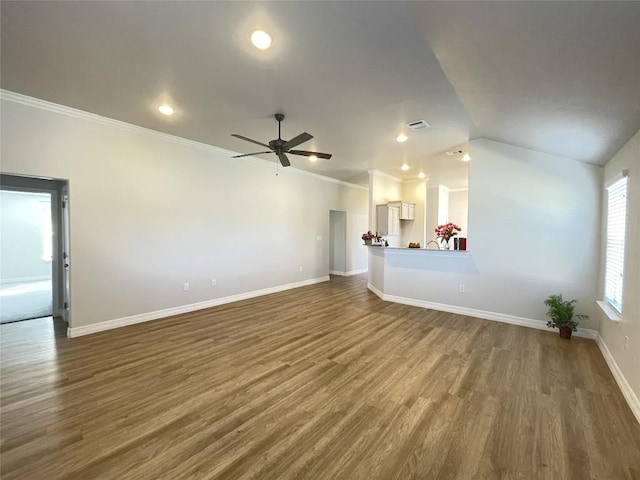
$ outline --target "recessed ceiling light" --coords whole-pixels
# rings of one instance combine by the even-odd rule
[[[171,115],[174,113],[174,109],[170,106],[165,104],[158,106],[158,109],[162,114],[167,115]]]
[[[461,160],[466,162],[470,161],[471,158],[470,157],[468,153],[465,153],[461,159]]]
[[[409,170],[409,166],[405,163],[406,164],[403,164],[401,168],[403,170],[401,171],[405,171]]]
[[[418,175],[418,178],[422,179],[425,178],[425,174],[422,172],[421,171]]]
[[[409,138],[406,135],[402,134],[401,134],[397,136],[396,140],[400,143],[404,143]]]
[[[309,161],[313,162],[317,161],[318,157],[316,155],[312,155],[310,156],[309,157]]]
[[[254,46],[259,49],[264,50],[268,49],[271,46],[272,40],[269,34],[261,30],[255,30],[251,35],[251,40]]]

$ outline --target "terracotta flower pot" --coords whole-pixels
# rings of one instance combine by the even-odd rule
[[[572,329],[569,327],[559,327],[559,334],[560,338],[566,339],[570,339],[572,334]]]

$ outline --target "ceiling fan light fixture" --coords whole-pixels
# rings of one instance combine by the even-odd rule
[[[468,153],[465,153],[461,159],[463,161],[467,162],[471,160],[471,158]]]
[[[406,164],[406,163],[402,165],[401,170],[404,171],[408,171],[410,167]]]
[[[418,175],[418,178],[421,179],[425,178],[425,176],[424,172],[420,172]]]
[[[308,157],[310,162],[316,162],[318,159],[319,158],[315,155],[311,155]]]
[[[160,112],[161,113],[168,116],[172,115],[174,113],[174,109],[169,105],[165,104],[163,104],[159,106],[158,109]]]
[[[255,30],[251,35],[251,41],[255,47],[261,50],[266,50],[271,46],[272,40],[269,34],[262,30]]]
[[[402,143],[406,142],[408,139],[408,137],[404,134],[402,133],[398,135],[396,139],[397,142]]]

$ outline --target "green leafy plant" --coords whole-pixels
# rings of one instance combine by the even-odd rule
[[[576,299],[570,300],[564,300],[561,294],[550,295],[543,303],[548,307],[547,315],[550,319],[547,323],[548,328],[556,328],[567,327],[576,332],[579,321],[585,320],[589,318],[587,315],[575,314],[574,311]]]

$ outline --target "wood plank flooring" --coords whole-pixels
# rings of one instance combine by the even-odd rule
[[[74,339],[55,337],[51,324],[23,322],[1,326],[0,428],[1,479],[419,479],[640,479],[640,427],[625,402],[594,341],[582,339],[562,340],[553,333],[384,302],[366,290],[365,276],[333,278],[330,282]]]

